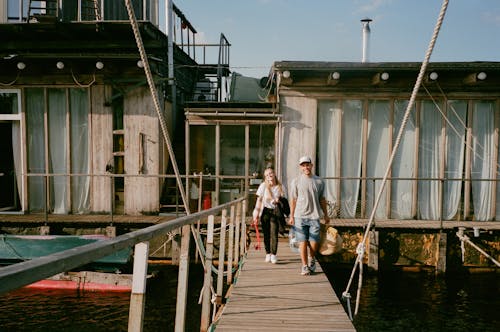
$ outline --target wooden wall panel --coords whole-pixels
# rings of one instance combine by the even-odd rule
[[[145,213],[153,213],[159,211],[159,186],[160,180],[156,177],[146,177],[141,175],[158,175],[160,170],[160,149],[161,143],[159,121],[157,117],[149,90],[146,86],[132,91],[125,96],[124,103],[124,131],[125,153],[125,172],[127,176],[125,179],[125,214],[132,215],[139,215]]]
[[[105,88],[103,85],[94,85],[91,89],[91,98],[92,102],[91,109],[92,113],[91,117],[92,121],[91,132],[92,159],[92,174],[97,175],[101,175],[106,174],[106,165],[113,162],[113,157],[112,153],[113,147],[113,137],[112,133],[113,129],[112,108],[104,106],[105,96],[107,95],[111,96],[111,91],[104,92],[106,88],[110,90],[110,86]],[[110,212],[112,200],[111,199],[111,185],[110,178],[102,176],[95,176],[92,178],[91,201],[91,210],[94,212]]]

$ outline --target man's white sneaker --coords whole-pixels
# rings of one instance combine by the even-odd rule
[[[271,260],[271,254],[266,254],[265,261],[266,262],[270,262]]]
[[[278,260],[276,255],[271,255],[270,259],[271,263],[276,264]]]

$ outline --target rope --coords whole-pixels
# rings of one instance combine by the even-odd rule
[[[171,242],[175,235],[173,232],[169,232],[167,233],[168,239],[164,241],[162,245],[155,250],[155,251],[150,254],[152,256],[154,255],[162,249],[165,248],[166,244],[169,242]]]
[[[429,91],[425,85],[422,85],[428,95],[431,99],[433,103],[440,113],[446,122],[455,134],[459,137],[461,136],[457,129],[451,122]],[[482,161],[486,160],[476,151],[476,149],[472,146],[465,140],[465,146],[473,155],[473,156]],[[463,121],[457,113],[454,107],[452,105],[450,108],[455,116],[461,124],[463,129],[466,130],[470,129]],[[475,141],[474,145],[481,149],[487,156],[491,157],[491,154],[489,154],[487,149],[479,142]],[[436,83],[444,97],[445,101],[447,98],[444,92],[437,81]],[[497,162],[497,167],[500,168],[500,163]]]
[[[20,75],[20,71],[18,71],[18,72],[15,79],[13,81],[6,83],[0,82],[0,86],[10,86],[14,84],[18,79]]]
[[[87,88],[91,86],[95,83],[96,79],[96,76],[94,72],[93,76],[93,79],[87,84],[83,84],[79,82],[78,81],[74,74],[72,68],[71,70],[71,74],[74,81],[79,87],[83,88]]]
[[[183,184],[179,172],[173,149],[163,115],[159,104],[157,91],[153,80],[151,71],[148,60],[139,30],[134,11],[131,4],[131,0],[124,0],[126,5],[128,14],[133,31],[144,68],[147,80],[153,100],[155,108],[161,127],[164,140],[167,146],[168,151],[174,170],[177,182],[184,205],[184,207],[188,215],[190,214],[189,206]]]
[[[9,243],[8,242],[6,236],[2,235],[0,235],[1,241],[7,249],[9,249],[16,257],[24,261],[29,260],[23,256]]]
[[[358,265],[362,265],[362,260],[365,250],[365,244],[373,222],[375,214],[378,209],[378,206],[381,199],[390,170],[407,123],[419,89],[423,80],[426,70],[428,64],[444,18],[449,0],[443,0],[442,7],[427,51],[414,87],[402,121],[401,126],[396,139],[393,151],[392,152],[378,193],[363,237],[357,251],[358,255],[347,286],[343,294],[349,295],[349,291],[355,271]],[[362,285],[362,278],[359,278],[358,285],[358,292]],[[357,298],[356,309],[357,309],[359,300]],[[362,270],[360,267],[360,274],[362,274]]]

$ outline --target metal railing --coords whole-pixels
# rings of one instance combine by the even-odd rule
[[[210,312],[213,304],[214,312],[222,306],[222,301],[212,301],[213,298],[220,299],[223,295],[223,281],[225,277],[228,284],[232,283],[233,277],[233,267],[238,267],[243,256],[247,249],[246,218],[247,200],[243,197],[234,201],[203,211],[121,235],[111,239],[77,247],[50,255],[0,268],[0,294],[22,287],[51,276],[74,269],[123,249],[135,246],[134,255],[132,290],[129,319],[129,331],[142,331],[144,313],[147,270],[149,247],[149,241],[156,237],[164,235],[177,229],[182,228],[181,250],[179,264],[179,283],[178,288],[175,327],[176,331],[184,331],[186,304],[188,263],[189,259],[189,244],[192,232],[205,269],[204,284],[202,297],[201,330],[208,330],[211,318]],[[206,224],[207,233],[206,248],[202,250],[202,243],[194,225]],[[215,228],[215,216],[220,216],[220,236],[214,238]],[[214,253],[214,247],[219,248],[218,253],[219,266],[217,270],[212,265]],[[212,277],[214,270],[217,274],[217,281],[214,287]],[[214,244],[216,238],[218,243]]]
[[[393,207],[395,202],[402,198],[396,196],[392,186],[398,183],[407,183],[412,188],[407,192],[410,199],[411,211],[410,216],[403,219],[413,220],[414,219],[425,219],[420,216],[419,209],[422,203],[418,195],[418,188],[423,184],[432,184],[436,186],[438,191],[437,198],[437,219],[432,219],[441,222],[445,220],[477,220],[476,212],[473,207],[472,186],[474,183],[485,182],[492,182],[490,190],[492,193],[496,191],[500,179],[445,178],[401,177],[388,177],[387,182],[384,189],[385,195],[383,202],[385,206],[381,203],[377,208],[384,211],[387,217],[383,219],[402,219],[401,217],[395,217]],[[353,218],[368,218],[374,204],[376,195],[382,182],[383,178],[379,177],[323,177],[327,184],[335,182],[336,201],[328,200],[328,212],[330,217],[346,219]],[[457,182],[461,183],[460,199],[456,213],[450,218],[443,218],[443,212],[445,209],[445,202],[447,198],[445,192],[445,185]],[[341,187],[344,182],[359,182],[359,193],[355,200],[348,197],[343,197],[341,193]],[[491,196],[485,195],[485,199],[491,199],[496,201],[491,201],[492,211],[496,211],[496,206],[500,202],[499,198],[492,194]],[[350,214],[345,212],[346,206],[350,206],[352,209]]]

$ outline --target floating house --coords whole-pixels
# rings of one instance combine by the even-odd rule
[[[184,174],[184,103],[193,100],[220,100],[229,73],[229,42],[221,33],[220,44],[206,45],[195,43],[196,30],[180,10],[170,1],[130,1],[131,9],[122,1],[90,1],[86,0],[64,1],[22,1],[0,0],[0,117],[1,135],[0,188],[0,210],[4,213],[71,215],[104,214],[142,215],[157,214],[169,204],[178,191],[169,188],[175,183],[173,157]],[[146,61],[149,65],[152,83],[156,89],[157,99],[153,97],[144,67]],[[128,9],[132,11],[136,21],[138,38],[134,32]],[[205,63],[210,54],[215,54],[213,63]],[[170,152],[166,140],[171,140],[173,148]],[[144,59],[140,51],[141,46],[144,50]]]

